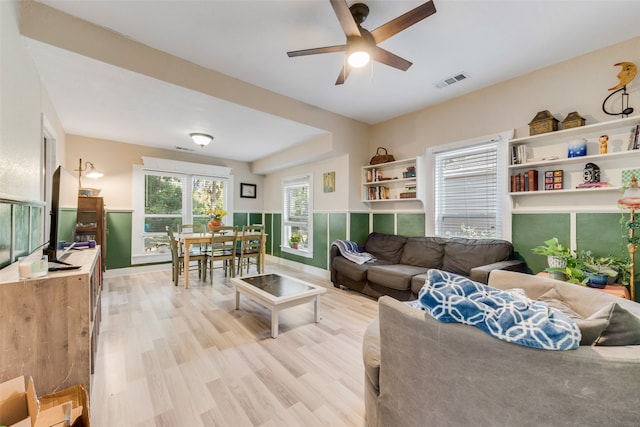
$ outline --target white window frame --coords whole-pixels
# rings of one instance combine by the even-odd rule
[[[427,205],[431,207],[427,212],[428,219],[427,224],[427,235],[443,235],[438,222],[444,208],[440,205],[443,198],[439,198],[439,193],[442,189],[437,187],[439,180],[438,176],[437,157],[448,153],[454,155],[458,151],[460,152],[493,143],[496,147],[496,193],[495,202],[496,222],[495,235],[488,238],[509,239],[511,234],[511,226],[510,203],[507,193],[507,143],[513,136],[513,130],[509,130],[500,133],[444,145],[427,148],[428,170],[432,170],[431,177],[431,191],[428,192]],[[458,237],[467,237],[460,233]],[[471,237],[484,237],[482,236],[467,236]]]
[[[133,211],[132,215],[131,264],[135,265],[171,261],[170,252],[149,254],[145,252],[144,239],[152,234],[144,232],[145,212],[144,204],[145,198],[145,176],[150,175],[176,176],[181,178],[183,183],[182,218],[183,223],[193,223],[192,200],[192,188],[193,178],[206,178],[225,182],[224,204],[229,216],[233,218],[233,176],[230,168],[224,167],[148,157],[142,157],[144,165],[133,165],[132,182],[132,203]],[[157,232],[152,235],[161,235],[166,233]]]
[[[282,231],[281,250],[284,252],[308,258],[313,258],[313,174],[306,174],[284,178],[282,182],[282,201],[283,205],[282,216]],[[308,188],[308,215],[306,224],[307,228],[307,240],[305,245],[297,249],[291,248],[289,244],[290,226],[300,224],[298,223],[289,222],[287,212],[287,188],[299,185],[306,185]]]

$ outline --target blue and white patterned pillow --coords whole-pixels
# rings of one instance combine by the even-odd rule
[[[454,322],[475,326],[495,337],[505,341],[530,347],[551,350],[567,350],[579,348],[581,334],[575,322],[559,311],[549,307],[546,303],[529,299],[521,292],[504,291],[481,284],[459,275],[433,269],[428,271],[428,278],[417,296],[420,303],[431,316],[443,322]]]

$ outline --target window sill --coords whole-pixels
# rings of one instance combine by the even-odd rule
[[[294,249],[288,246],[281,246],[281,248],[282,252],[283,252],[307,258],[313,258],[313,253],[306,248],[300,249]]]

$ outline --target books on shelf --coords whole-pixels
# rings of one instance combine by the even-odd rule
[[[369,187],[368,189],[367,200],[385,200],[390,199],[390,191],[389,187],[379,186],[375,187]]]
[[[526,144],[518,144],[512,146],[512,154],[511,152],[512,159],[511,164],[514,165],[522,164],[526,163],[531,160],[531,156],[530,149]]]
[[[511,176],[511,192],[534,191],[538,191],[538,171],[535,169],[531,169],[523,173],[515,174]]]
[[[632,129],[630,133],[630,137],[629,141],[628,150],[636,150],[640,149],[640,124],[636,124]]]
[[[591,182],[587,183],[581,183],[575,187],[579,189],[584,188],[599,188],[610,187],[611,185],[607,182]]]

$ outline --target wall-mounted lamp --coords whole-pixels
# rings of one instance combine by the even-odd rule
[[[635,229],[640,228],[640,223],[636,223],[634,218],[635,210],[640,208],[640,190],[635,175],[632,175],[629,187],[625,191],[622,198],[618,202],[619,206],[630,209],[630,220],[628,224],[629,232],[627,248],[630,256],[630,278],[629,283],[631,300],[635,300],[634,277],[635,272],[634,267],[635,260],[634,257],[638,244],[638,238],[634,234]]]
[[[96,169],[93,163],[86,161],[83,168],[83,164],[82,159],[79,159],[79,168],[75,170],[79,172],[78,177],[79,188],[82,188],[81,180],[82,172],[86,171],[85,176],[94,179],[102,177],[104,174]]]
[[[212,135],[201,133],[190,133],[190,135],[194,142],[202,147],[206,146],[207,145],[214,139]]]

